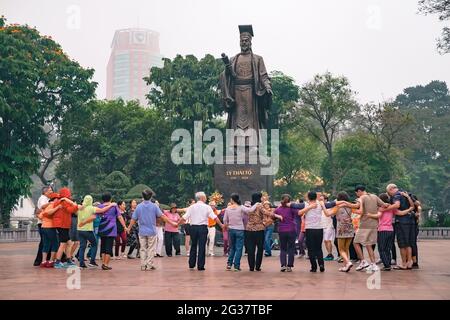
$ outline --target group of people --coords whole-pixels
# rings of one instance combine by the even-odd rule
[[[382,262],[384,272],[392,269],[409,270],[418,267],[417,236],[421,205],[415,196],[399,189],[395,184],[388,184],[386,191],[378,196],[367,192],[362,184],[355,188],[356,201],[352,202],[346,192],[338,193],[336,200],[330,201],[320,191],[309,191],[302,200],[293,202],[290,195],[282,195],[279,207],[274,207],[261,192],[254,192],[251,201],[242,202],[238,194],[232,194],[226,207],[219,210],[213,200],[208,203],[205,192],[197,192],[184,209],[172,203],[169,210],[161,210],[159,203],[152,198],[152,190],[143,190],[142,201],[133,200],[127,205],[124,201],[112,202],[112,193],[104,192],[101,203],[94,203],[92,196],[86,195],[81,204],[74,203],[69,188],[61,188],[56,194],[51,187],[44,187],[38,202],[36,212],[41,239],[37,256],[34,265],[46,268],[64,268],[75,266],[75,257],[81,268],[97,268],[97,249],[100,243],[101,270],[111,270],[110,259],[133,259],[132,254],[136,248],[142,271],[155,269],[154,258],[163,257],[162,250],[164,243],[166,256],[181,255],[180,230],[185,236],[185,246],[190,269],[205,270],[206,254],[213,256],[217,226],[222,230],[224,254],[227,258],[225,270],[241,271],[241,259],[245,250],[250,271],[261,271],[263,258],[272,255],[273,234],[276,224],[279,238],[281,272],[292,272],[294,265],[295,256],[308,257],[311,265],[310,272],[325,271],[325,260],[333,260],[333,242],[337,252],[337,260],[342,263],[341,272],[350,272],[355,261],[359,261],[356,271],[379,272],[377,262]],[[395,237],[401,254],[401,262],[397,266]],[[380,261],[375,260],[375,246],[378,250]],[[324,258],[322,245],[324,245],[328,255]],[[125,252],[127,244],[130,250]]]
[[[358,185],[355,189],[356,201],[352,203],[347,192],[339,192],[335,201],[329,201],[319,192],[311,191],[306,194],[306,201],[299,203],[290,203],[290,195],[284,195],[281,201],[281,206],[274,211],[288,217],[289,226],[279,232],[282,256],[287,255],[288,259],[287,265],[281,258],[282,270],[290,271],[294,264],[295,242],[297,238],[302,252],[305,242],[311,266],[310,272],[325,271],[324,260],[333,260],[332,245],[334,241],[338,254],[338,261],[344,264],[338,271],[349,272],[353,266],[352,261],[360,261],[355,270],[371,272],[379,271],[374,249],[377,245],[380,258],[379,262],[383,264],[382,271],[389,271],[393,269],[408,270],[418,267],[417,243],[419,219],[421,212],[421,204],[414,195],[402,191],[394,184],[389,184],[386,188],[386,192],[378,196],[367,192],[364,186]],[[291,222],[298,216],[301,216],[300,232],[295,232],[295,223]],[[397,265],[395,237],[401,254],[401,263]],[[322,248],[323,242],[328,254],[324,259]],[[364,248],[367,252],[367,260],[364,252]],[[286,222],[280,222],[282,227]]]

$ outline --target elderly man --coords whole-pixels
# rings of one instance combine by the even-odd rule
[[[42,259],[43,240],[42,230],[41,225],[42,227],[42,222],[39,218],[39,213],[43,211],[49,204],[49,197],[53,192],[53,190],[51,186],[44,186],[42,189],[42,193],[38,200],[35,212],[35,215],[38,220],[38,227],[40,238],[40,240],[37,254],[35,260],[33,264],[35,266],[40,266]]]
[[[399,212],[406,210],[414,206],[414,203],[407,193],[401,192],[395,184],[390,184],[385,188],[390,197],[391,205],[387,208],[388,210],[397,209],[394,226],[397,239],[397,243],[400,250],[402,261],[402,265],[398,267],[403,270],[412,269],[413,263],[412,254],[412,250],[415,240],[415,218],[414,214],[410,214],[400,215]]]
[[[192,243],[191,244],[189,259],[189,267],[192,271],[197,264],[198,271],[204,271],[205,261],[206,245],[208,233],[208,218],[213,219],[223,230],[224,226],[216,215],[215,215],[211,206],[207,205],[206,202],[207,198],[205,192],[197,192],[195,195],[196,203],[190,206],[180,221],[181,224],[186,223],[186,221],[190,221],[190,234]]]
[[[172,221],[164,215],[158,205],[151,201],[153,194],[152,190],[146,189],[142,193],[143,200],[136,208],[132,215],[129,226],[125,229],[129,235],[134,224],[138,221],[139,227],[140,255],[141,267],[141,271],[154,270],[156,269],[153,263],[153,259],[155,255],[157,242],[157,237],[156,222],[157,218],[161,218],[165,222],[174,226],[178,224]]]

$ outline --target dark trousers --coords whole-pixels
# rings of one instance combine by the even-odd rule
[[[305,232],[300,232],[299,237],[298,235],[299,250],[299,254],[304,255],[305,255],[306,243],[306,239]]]
[[[379,254],[385,268],[390,268],[391,266],[391,255],[392,245],[394,241],[394,232],[392,231],[378,231],[377,239],[378,247]]]
[[[131,255],[137,247],[139,245],[135,244],[132,244],[129,248],[128,255]],[[139,253],[139,249],[138,248],[137,253]]]
[[[339,238],[335,237],[334,242],[335,247],[337,251],[337,256],[340,257],[340,254],[338,246],[338,239]]]
[[[43,242],[43,237],[41,225],[39,222],[38,227],[38,231],[40,236],[40,240],[38,248],[38,251],[36,257],[34,261],[34,265],[38,265],[41,264],[42,260],[42,256]]]
[[[414,233],[415,235],[414,240],[412,244],[412,256],[415,257],[416,257],[416,261],[418,264],[418,253],[417,240],[419,232],[419,226],[416,224],[414,227]]]
[[[165,231],[164,234],[164,242],[166,254],[167,256],[171,256],[172,254],[172,244],[175,249],[175,252],[177,255],[180,254],[180,237],[178,232],[171,232]]]
[[[244,233],[244,249],[245,249],[244,253],[247,254],[248,254],[248,239],[247,232],[249,232],[245,230]]]
[[[115,255],[116,257],[119,256],[119,248],[121,248],[121,253],[125,252],[126,245],[127,241],[127,236],[126,231],[122,231],[120,234],[119,232],[115,239]]]
[[[99,243],[100,242],[100,238],[98,234],[98,227],[94,227],[94,234],[97,244],[97,248]],[[92,246],[91,246],[87,254],[87,257],[91,258],[91,256],[93,249],[92,251]],[[95,261],[95,257],[96,259],[95,255],[92,259]],[[79,251],[78,254],[79,256]]]
[[[301,230],[301,217],[297,215],[295,217],[295,226],[296,240],[298,240],[300,236]],[[295,255],[302,253],[301,252],[300,248],[297,248],[297,246],[296,245],[294,249]],[[296,249],[300,249],[298,250]]]
[[[247,231],[247,235],[248,257],[248,262],[250,270],[252,271],[256,268],[256,269],[260,269],[261,267],[264,249],[264,230],[259,231]]]
[[[280,262],[282,267],[288,266],[289,267],[294,267],[295,245],[296,234],[294,230],[293,232],[279,232],[280,246]]]
[[[134,232],[134,236],[136,240],[130,247],[128,253],[128,255],[131,255],[133,253],[134,249],[137,249],[137,256],[139,256],[140,246],[139,235],[137,230],[136,230],[132,232]]]
[[[323,229],[306,229],[306,242],[308,249],[308,254],[310,261],[312,270],[317,270],[317,263],[320,267],[324,266],[323,254],[322,249],[323,233]]]
[[[353,243],[354,237],[353,237],[351,242],[349,250],[350,258],[352,260],[358,260],[358,257]]]
[[[203,269],[205,265],[205,260],[206,246],[208,231],[207,225],[191,225],[190,227],[191,245],[189,259],[189,268],[194,268],[197,263],[197,269]],[[198,251],[198,256],[196,255]]]
[[[113,246],[115,237],[113,236],[103,236],[105,237],[101,237],[100,248],[100,254],[106,254],[110,256],[113,256]]]
[[[50,260],[49,255],[49,253],[55,252],[56,253],[59,247],[59,244],[57,236],[56,229],[54,228],[41,228],[42,235],[43,241],[43,245],[42,252],[47,254],[46,261]]]
[[[395,241],[393,241],[391,249],[391,255],[393,260],[397,260],[397,256],[396,249]],[[395,234],[394,232],[394,236],[395,238]]]
[[[79,258],[80,266],[81,266],[85,265],[84,261],[85,255],[85,251],[87,246],[87,242],[89,242],[91,246],[90,251],[91,255],[90,256],[90,262],[94,264],[95,264],[95,259],[97,252],[97,245],[98,243],[95,235],[93,231],[80,231],[82,230],[78,231],[79,235],[80,243],[79,254]]]
[[[392,259],[396,261],[397,259],[397,255],[395,241],[396,232],[395,229],[396,224],[394,224],[394,231],[393,236],[394,234],[394,239],[392,243],[391,252]]]

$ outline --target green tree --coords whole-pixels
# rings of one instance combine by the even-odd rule
[[[150,105],[160,111],[169,120],[178,125],[184,124],[184,127],[192,129],[194,121],[203,121],[205,126],[210,124],[215,117],[223,114],[218,88],[218,81],[219,75],[223,68],[223,63],[209,54],[199,60],[193,55],[182,56],[178,55],[172,60],[165,57],[164,64],[162,68],[154,67],[151,69],[150,76],[144,78],[152,88],[147,96]]]
[[[318,142],[309,136],[293,128],[282,133],[282,140],[284,142],[280,144],[280,167],[276,179],[275,197],[276,199],[284,193],[290,194],[293,196],[304,193],[314,187],[322,183],[320,168],[325,156],[323,150]]]
[[[224,128],[224,122],[216,119],[224,113],[221,103],[218,87],[219,74],[223,69],[223,63],[209,54],[200,60],[192,55],[182,56],[178,54],[173,60],[165,58],[163,68],[152,68],[150,76],[145,79],[152,88],[147,96],[150,106],[162,114],[173,130],[178,129],[187,129],[193,138],[194,121],[202,121],[204,131],[209,128]],[[195,191],[202,189],[209,193],[213,191],[212,167],[204,164],[178,165],[172,171],[177,173],[178,180],[170,180],[178,199],[187,199],[192,197]]]
[[[420,197],[425,208],[436,214],[445,215],[449,213],[450,189],[450,147],[448,140],[450,133],[450,92],[445,82],[439,81],[432,81],[424,86],[420,85],[404,89],[402,94],[398,95],[395,102],[401,109],[411,114],[414,120],[413,129],[409,136],[409,143],[405,149],[407,154],[406,163],[412,182],[412,191]]]
[[[450,1],[446,0],[419,0],[419,13],[426,15],[431,14],[439,14],[439,20],[441,21],[450,20]],[[443,27],[442,33],[440,37],[437,42],[437,47],[438,51],[442,54],[449,53],[450,51],[450,27]]]
[[[131,186],[131,181],[126,175],[119,171],[114,171],[106,176],[102,184],[102,188],[107,191],[111,192],[113,196],[116,200],[123,199],[125,195]]]
[[[336,189],[347,191],[350,195],[354,195],[354,187],[358,184],[364,184],[370,192],[378,193],[385,192],[385,186],[390,182],[395,182],[405,188],[409,188],[409,183],[404,165],[400,159],[398,150],[392,150],[393,160],[389,161],[383,157],[379,156],[378,142],[374,136],[364,131],[359,131],[348,135],[337,141],[334,149],[334,174],[337,184]],[[332,174],[328,157],[322,164],[325,179],[329,179]]]
[[[163,195],[171,194],[173,190],[169,190],[167,183],[175,184],[175,177],[170,161],[170,139],[171,129],[167,122],[157,111],[151,108],[144,108],[134,101],[125,103],[122,99],[113,101],[93,101],[80,113],[70,118],[70,126],[65,126],[61,138],[64,153],[57,169],[59,179],[68,182],[72,182],[76,193],[81,195],[88,194],[101,194],[108,186],[104,184],[108,174],[115,171],[119,171],[129,178],[131,184],[142,183],[151,185]]]
[[[25,25],[7,25],[6,20],[3,16],[0,20],[0,85],[0,171],[1,178],[0,185],[0,212],[3,225],[9,222],[9,213],[21,195],[28,194],[30,186],[32,182],[30,176],[38,170],[40,163],[38,148],[47,148],[49,140],[44,126],[60,122],[66,114],[77,109],[83,108],[84,104],[94,96],[96,84],[91,81],[93,70],[82,68],[76,61],[72,60],[63,52],[61,47],[50,38],[40,35],[38,31]]]
[[[400,151],[405,149],[410,142],[410,138],[412,133],[414,120],[410,113],[400,109],[395,103],[389,102],[381,104],[366,104],[362,109],[355,124],[356,128],[361,128],[373,137],[372,141],[375,145],[378,151],[378,156],[382,157],[388,167],[395,166],[399,156],[403,162],[405,159],[405,153]],[[395,172],[389,171],[391,174],[395,175]],[[390,179],[394,179],[393,175]]]
[[[334,176],[335,168],[333,154],[333,149],[335,141],[340,131],[343,127],[355,114],[358,109],[357,103],[354,98],[354,93],[351,89],[348,81],[345,77],[335,76],[328,72],[322,75],[316,75],[313,80],[303,85],[300,90],[300,100],[298,105],[299,109],[298,114],[298,127],[305,130],[325,147],[327,155],[330,173],[327,177],[327,183],[331,188],[335,194],[338,181],[338,177]]]
[[[295,84],[295,80],[291,77],[286,75],[280,71],[274,71],[270,73],[273,92],[272,106],[269,115],[269,128],[277,128],[281,130],[288,127],[294,117],[295,105],[299,99],[299,86]]]
[[[143,190],[148,189],[154,192],[150,187],[144,184],[137,184],[130,189],[125,196],[125,198],[127,201],[134,200],[138,200],[142,198],[142,194]]]

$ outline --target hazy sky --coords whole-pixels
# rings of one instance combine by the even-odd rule
[[[439,36],[442,26],[436,16],[417,15],[417,0],[277,0],[240,1],[236,0],[133,0],[121,1],[91,0],[44,0],[36,1],[14,0],[0,0],[0,14],[4,14],[10,23],[26,23],[37,28],[43,34],[52,36],[70,56],[86,67],[93,67],[96,71],[94,80],[100,83],[97,92],[98,99],[106,96],[106,66],[109,58],[111,42],[116,29],[135,27],[149,28],[160,32],[161,54],[172,59],[177,54],[193,54],[201,58],[208,52],[219,58],[222,51],[231,56],[239,51],[238,24],[253,24],[255,36],[253,40],[253,51],[264,57],[268,70],[279,70],[295,78],[299,85],[313,78],[314,74],[328,71],[348,77],[361,102],[379,101],[395,97],[404,87],[427,83],[432,80],[444,80],[450,85],[450,54],[441,56],[435,50],[435,39]]]

